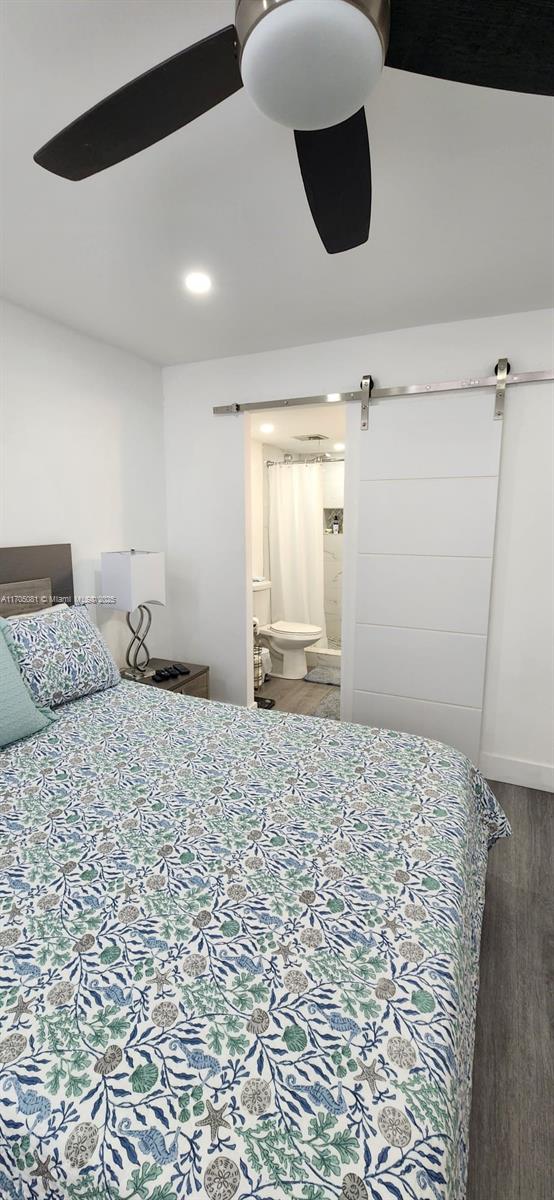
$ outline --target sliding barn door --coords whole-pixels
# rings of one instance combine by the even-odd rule
[[[493,419],[494,394],[486,390],[383,400],[370,406],[369,430],[361,433],[358,405],[349,406],[349,454],[346,473],[345,522],[350,522],[345,580],[343,640],[343,719],[416,733],[455,745],[477,762],[480,740],[502,423]]]

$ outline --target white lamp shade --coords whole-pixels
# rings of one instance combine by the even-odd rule
[[[139,551],[134,550],[101,553],[102,589],[105,597],[115,597],[115,607],[120,610],[131,612],[141,604],[156,604],[165,605],[165,555],[161,552]]]

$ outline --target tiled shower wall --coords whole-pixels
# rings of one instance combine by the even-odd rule
[[[343,548],[343,534],[324,533],[324,604],[328,644],[331,649],[340,649],[341,641]],[[329,510],[338,510],[342,515],[344,503],[344,462],[328,462],[323,466],[324,474],[324,509]],[[322,522],[325,529],[326,522]]]
[[[340,648],[342,607],[342,576],[343,534],[324,534],[324,603],[327,635],[329,648]]]

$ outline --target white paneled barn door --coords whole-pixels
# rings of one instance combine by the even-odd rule
[[[370,405],[368,432],[361,432],[357,405],[349,406],[345,509],[346,560],[343,611],[342,719],[416,733],[455,745],[476,762],[479,755],[502,425],[502,420],[494,420],[494,393],[484,390],[388,399]]]

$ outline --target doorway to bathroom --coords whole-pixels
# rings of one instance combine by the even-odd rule
[[[345,450],[346,424],[344,407],[331,401],[322,406],[268,411],[250,418],[250,527],[254,660],[254,693],[257,706],[339,720],[340,706]]]

